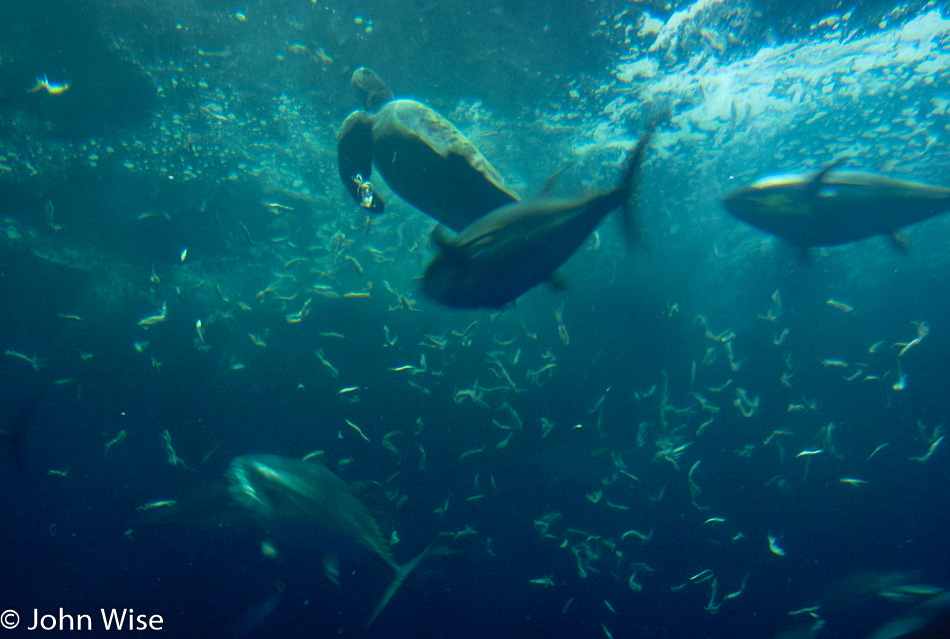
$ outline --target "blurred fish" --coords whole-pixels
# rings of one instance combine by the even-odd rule
[[[24,443],[27,431],[35,421],[41,395],[34,395],[20,400],[20,405],[13,415],[3,421],[0,427],[0,449],[5,450],[9,465],[13,475],[18,478],[23,476],[25,468],[25,461]]]
[[[878,628],[869,635],[869,639],[945,639],[950,636],[950,592],[944,591],[927,599],[896,619],[889,622]]]
[[[402,567],[396,563],[389,547],[376,522],[360,501],[352,488],[318,461],[304,461],[272,455],[262,454],[238,457],[233,460],[227,474],[231,494],[240,504],[249,509],[266,522],[299,521],[327,530],[359,544],[374,553],[395,572],[395,577],[365,624],[368,628],[385,607],[406,578],[422,559],[433,554],[431,546]]]
[[[631,153],[619,185],[614,189],[586,198],[565,199],[550,197],[546,193],[552,182],[536,198],[503,206],[472,223],[456,236],[450,238],[443,227],[436,227],[432,239],[441,249],[428,265],[424,273],[423,290],[427,296],[446,305],[459,308],[502,307],[542,282],[554,278],[555,272],[580,246],[608,213],[622,206],[625,238],[630,246],[639,239],[636,193],[642,163],[654,128],[651,124],[643,134]]]
[[[231,639],[243,639],[248,636],[264,622],[272,613],[282,598],[284,593],[283,589],[280,589],[265,600],[256,605],[249,608],[231,630],[230,635]]]
[[[950,209],[950,189],[917,182],[903,181],[861,171],[835,171],[847,158],[834,161],[813,173],[770,176],[732,192],[722,198],[723,205],[733,216],[759,229],[783,239],[802,251],[813,247],[840,245],[876,235],[888,236],[899,250],[906,251],[906,241],[898,235],[899,229],[927,219]]]
[[[774,639],[822,639],[842,636],[846,630],[849,636],[861,636],[870,639],[945,639],[950,636],[950,591],[941,587],[920,583],[915,574],[907,573],[869,571],[854,574],[828,585],[819,596],[820,605],[799,611],[809,613],[810,621],[777,635]],[[898,614],[891,610],[894,606],[907,608]],[[877,613],[890,620],[882,624]]]

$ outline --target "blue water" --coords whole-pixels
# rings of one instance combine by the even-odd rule
[[[911,255],[901,255],[882,237],[816,251],[807,264],[781,242],[728,216],[716,198],[765,174],[813,170],[847,153],[853,167],[948,186],[950,19],[923,3],[782,6],[705,2],[672,6],[579,1],[532,8],[518,3],[121,2],[0,2],[0,305],[0,455],[0,606],[31,624],[33,612],[89,614],[101,632],[101,608],[160,615],[171,636],[574,637],[768,637],[812,627],[817,637],[862,637],[950,585],[946,540],[948,384],[948,217],[939,216],[908,229]],[[627,253],[613,218],[564,265],[565,291],[541,285],[504,311],[452,311],[423,298],[417,279],[434,250],[426,241],[433,223],[375,180],[390,203],[384,216],[367,221],[338,183],[335,135],[343,118],[358,107],[348,76],[361,65],[373,67],[399,95],[423,100],[455,123],[525,198],[565,165],[556,189],[567,194],[610,188],[648,119],[669,109],[654,138],[639,195],[646,247]],[[389,567],[351,541],[330,538],[317,524],[282,540],[232,504],[223,489],[228,463],[238,455],[266,453],[298,458],[314,452],[346,482],[376,482],[368,506],[401,564],[434,542],[457,552],[421,563],[368,631],[362,626],[392,577]],[[934,586],[896,599],[880,581],[893,573],[897,583]],[[339,557],[339,586],[325,576],[324,557]],[[166,430],[181,464],[171,464],[161,438]],[[178,503],[143,513],[140,507],[162,499]],[[165,303],[165,320],[142,327]]]

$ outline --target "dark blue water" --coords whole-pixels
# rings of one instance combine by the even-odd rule
[[[797,14],[778,7],[699,2],[668,7],[584,1],[532,8],[516,3],[384,3],[50,2],[5,4],[0,34],[0,332],[0,454],[0,606],[32,624],[33,613],[88,615],[101,635],[100,609],[159,615],[171,636],[590,637],[771,637],[812,626],[819,637],[864,637],[950,584],[946,542],[948,378],[947,218],[939,216],[908,229],[913,252],[902,256],[882,237],[816,251],[807,263],[780,242],[729,217],[716,198],[765,174],[813,169],[847,152],[854,167],[949,186],[946,93],[950,24],[938,11],[919,5],[802,6]],[[417,278],[434,250],[427,241],[432,222],[387,191],[387,214],[369,221],[346,196],[337,178],[335,131],[357,104],[348,77],[357,66],[371,65],[398,94],[424,100],[460,127],[522,196],[531,196],[560,167],[559,192],[580,193],[614,186],[625,154],[652,115],[671,110],[657,132],[639,195],[646,247],[628,254],[612,218],[563,267],[567,290],[541,286],[504,311],[451,311],[423,298]],[[235,456],[262,453],[298,458],[315,451],[346,482],[374,482],[367,505],[402,564],[434,542],[456,552],[420,563],[369,631],[362,626],[392,577],[392,570],[367,550],[310,522],[288,534],[239,510],[226,494],[224,473]],[[324,576],[326,556],[339,557],[339,585]],[[893,583],[924,585],[895,601]],[[166,430],[181,464],[171,464],[161,438]],[[178,503],[144,513],[138,508],[161,499]],[[31,90],[42,77],[66,91]],[[165,303],[165,321],[140,326]]]

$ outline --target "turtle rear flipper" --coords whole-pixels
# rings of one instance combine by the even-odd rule
[[[338,164],[340,177],[345,189],[359,205],[375,213],[383,213],[385,206],[385,200],[373,190],[368,181],[372,174],[373,150],[373,130],[374,116],[364,111],[356,111],[346,118],[338,136]]]

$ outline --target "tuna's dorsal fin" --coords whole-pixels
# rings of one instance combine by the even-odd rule
[[[368,492],[372,490],[375,490],[381,486],[378,482],[371,480],[359,480],[349,483],[348,485],[351,491],[356,495],[362,497]]]
[[[549,176],[536,197],[548,195],[552,192],[560,175],[574,163],[568,162]]]
[[[795,254],[796,259],[799,265],[804,266],[813,266],[815,261],[814,249],[811,247],[800,245],[790,245]]]
[[[807,194],[811,197],[815,196],[820,190],[826,176],[832,171],[836,169],[843,164],[850,161],[851,157],[846,155],[838,158],[822,167],[809,182],[806,186]]]
[[[431,241],[441,250],[445,250],[453,248],[455,245],[451,234],[446,227],[441,224],[434,227],[430,235]]]

